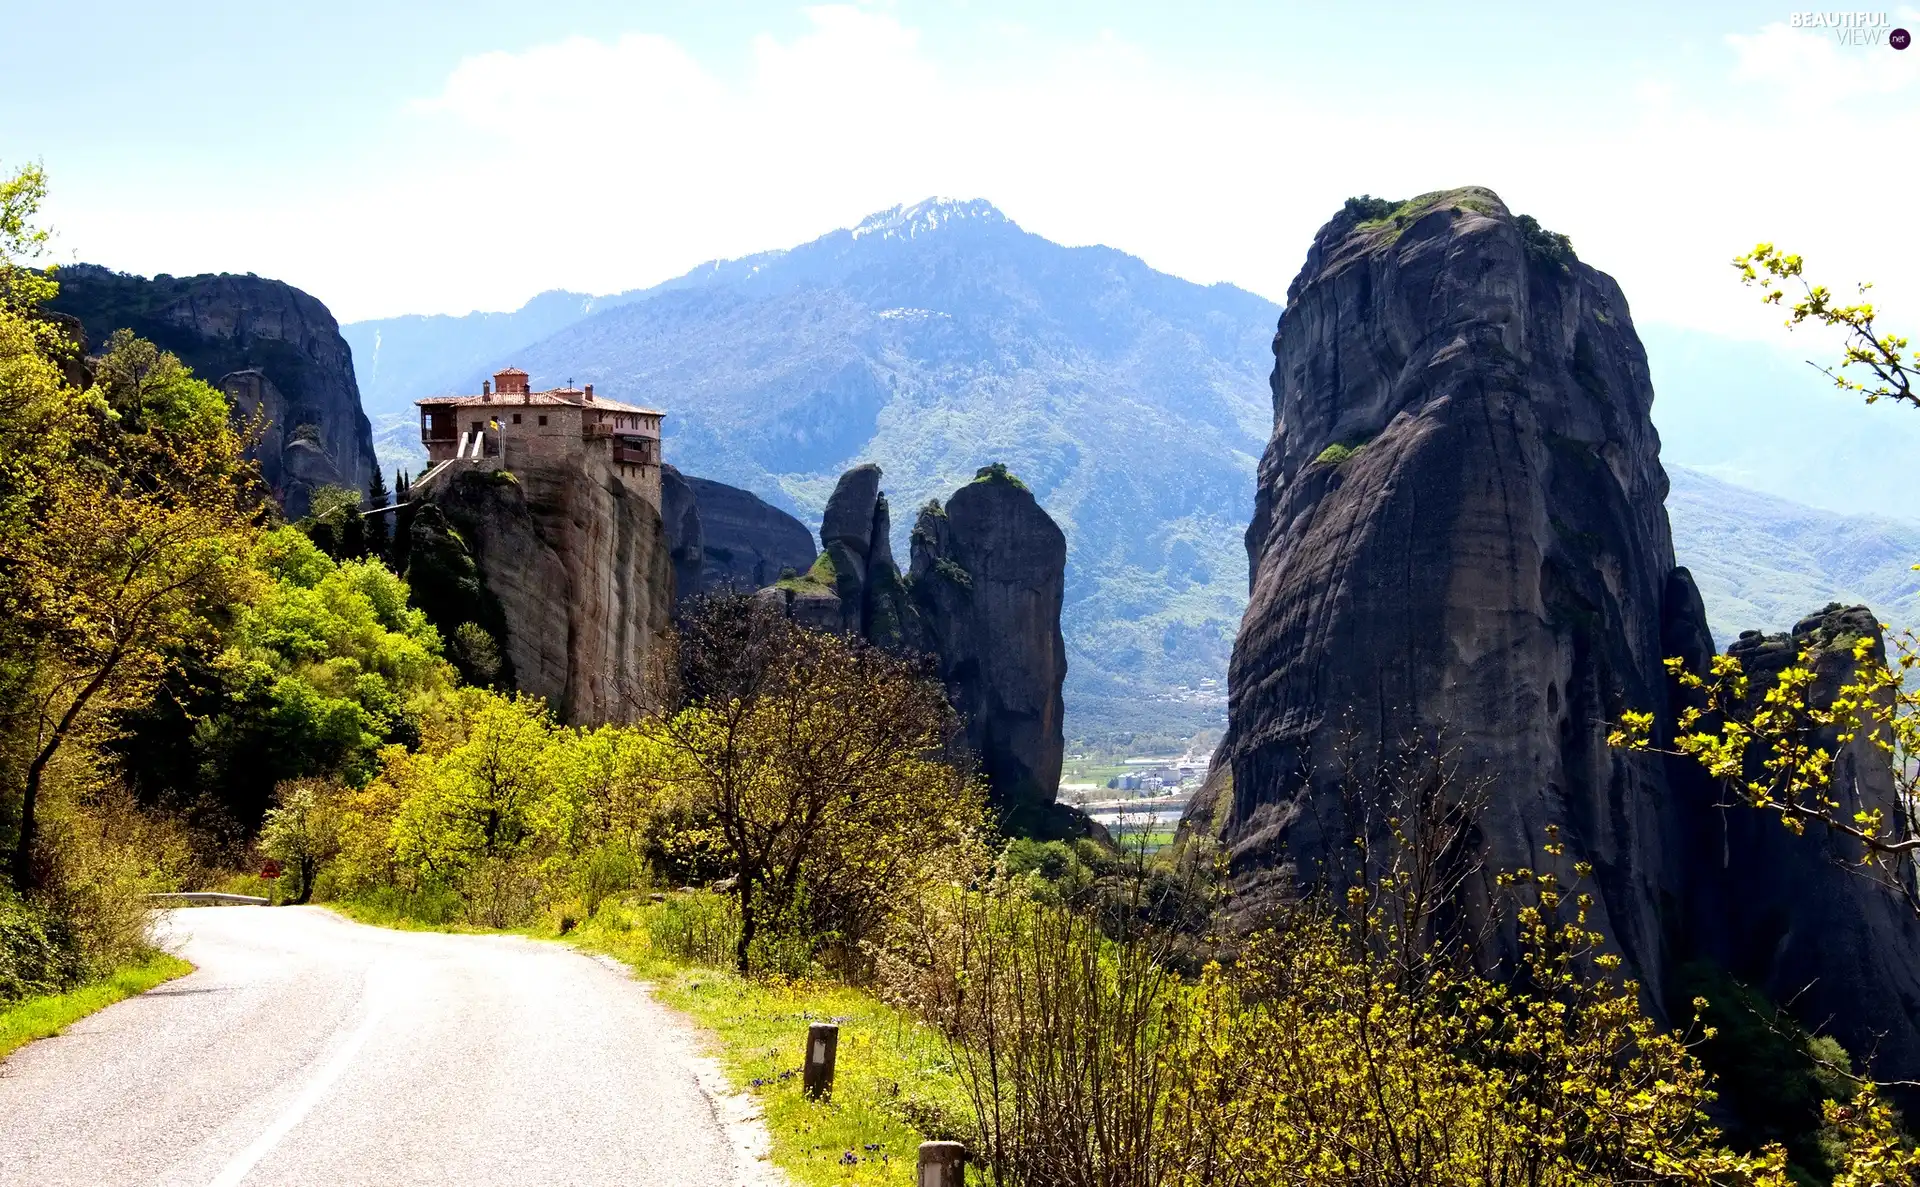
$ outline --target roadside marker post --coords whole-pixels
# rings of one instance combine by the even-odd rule
[[[831,1096],[833,1085],[839,1026],[829,1023],[812,1023],[809,1027],[806,1051],[803,1063],[803,1093],[810,1097],[823,1099]]]
[[[964,1187],[966,1151],[962,1143],[950,1141],[930,1141],[921,1143],[918,1150],[916,1187]]]

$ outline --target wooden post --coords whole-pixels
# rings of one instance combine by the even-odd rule
[[[837,1050],[838,1025],[829,1023],[812,1023],[809,1027],[806,1051],[803,1063],[803,1091],[805,1095],[816,1098],[826,1098],[831,1096]]]
[[[919,1144],[916,1187],[964,1187],[965,1146],[961,1143],[950,1141],[930,1141]]]

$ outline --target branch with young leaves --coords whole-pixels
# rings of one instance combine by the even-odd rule
[[[1839,303],[1828,288],[1805,280],[1803,257],[1779,250],[1773,244],[1761,243],[1750,253],[1733,260],[1744,284],[1761,286],[1763,303],[1781,306],[1786,300],[1785,285],[1797,285],[1801,296],[1791,304],[1786,325],[1791,329],[1809,321],[1844,331],[1846,338],[1843,357],[1838,368],[1814,365],[1841,389],[1861,394],[1869,405],[1885,398],[1920,408],[1920,394],[1914,391],[1915,366],[1907,338],[1878,330],[1876,307],[1864,298],[1873,285],[1863,282],[1856,287],[1861,300],[1852,304]],[[1846,372],[1855,365],[1863,366],[1873,379],[1862,382]]]
[[[1610,746],[1692,758],[1745,806],[1778,813],[1784,826],[1800,835],[1812,824],[1851,839],[1859,845],[1860,863],[1892,873],[1920,847],[1904,813],[1889,814],[1885,805],[1841,801],[1848,789],[1835,787],[1837,751],[1858,741],[1886,757],[1892,769],[1896,804],[1909,804],[1917,788],[1910,758],[1920,753],[1920,698],[1907,690],[1902,675],[1920,663],[1920,648],[1909,635],[1897,640],[1897,659],[1891,665],[1877,656],[1872,638],[1858,638],[1849,647],[1853,676],[1828,699],[1814,696],[1818,652],[1807,645],[1756,700],[1750,677],[1736,656],[1715,656],[1707,674],[1690,672],[1681,658],[1666,659],[1667,670],[1692,702],[1680,710],[1670,747],[1655,744],[1653,713],[1628,711],[1608,737]]]

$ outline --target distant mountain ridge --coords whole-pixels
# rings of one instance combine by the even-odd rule
[[[1269,427],[1269,344],[1280,306],[1231,285],[1202,286],[1167,275],[1112,247],[1064,247],[1025,231],[986,201],[936,199],[895,207],[791,249],[710,263],[652,289],[601,300],[585,315],[529,343],[511,342],[541,324],[525,310],[456,333],[433,319],[389,319],[380,325],[383,376],[367,385],[390,400],[413,398],[390,360],[431,355],[426,330],[460,343],[494,342],[494,355],[440,353],[449,385],[474,387],[493,364],[511,361],[531,372],[536,387],[572,378],[613,396],[668,409],[666,457],[687,472],[746,488],[816,524],[838,473],[861,460],[881,463],[901,510],[895,521],[902,555],[911,509],[970,480],[981,465],[1002,460],[1027,483],[1070,540],[1064,624],[1070,653],[1069,709],[1078,721],[1118,721],[1144,700],[1219,677],[1245,600],[1246,563],[1240,535],[1251,509],[1254,463]],[[1153,712],[1199,727],[1219,720],[1220,705],[1171,700]],[[372,322],[352,326],[357,358]]]
[[[561,290],[540,293],[512,312],[480,312],[464,315],[409,315],[351,323],[341,328],[353,352],[365,409],[371,418],[411,412],[412,399],[453,391],[471,372],[484,371],[504,353],[514,351],[633,295],[624,293],[601,297]]]
[[[1879,620],[1898,629],[1920,626],[1920,574],[1911,569],[1920,559],[1920,526],[1893,520],[1824,511],[1722,481],[1689,468],[1666,463],[1672,487],[1666,502],[1678,563],[1690,568],[1702,595],[1715,642],[1722,650],[1744,630],[1784,631],[1830,601],[1871,606]]]

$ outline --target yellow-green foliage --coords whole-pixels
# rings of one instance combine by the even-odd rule
[[[807,572],[794,577],[781,578],[776,584],[779,588],[795,592],[834,591],[836,584],[836,569],[829,553],[823,550],[817,556],[813,564]]]
[[[643,856],[651,821],[668,793],[668,759],[652,727],[567,728],[554,723],[539,700],[465,687],[433,700],[422,715],[423,741],[418,751],[390,745],[380,753],[378,774],[363,787],[336,786],[320,807],[339,854],[329,875],[335,893],[353,895],[386,892],[426,897],[477,922],[500,926],[523,923],[542,902],[578,894],[590,907],[606,896],[646,882]]]

